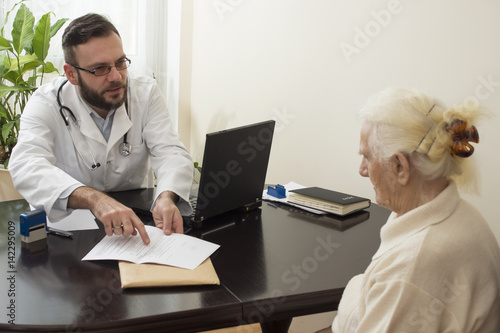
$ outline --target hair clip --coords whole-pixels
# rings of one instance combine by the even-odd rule
[[[433,110],[436,105],[437,104],[433,104],[433,105],[426,114],[426,116]]]
[[[445,129],[452,135],[453,143],[450,150],[452,155],[456,155],[460,157],[466,158],[472,155],[474,151],[474,148],[469,142],[479,143],[479,137],[478,132],[475,126],[471,126],[467,129],[467,122],[459,119],[454,119]]]
[[[427,131],[422,138],[417,146],[414,151],[418,151],[419,148],[422,143],[431,130],[432,128],[432,126],[430,126]],[[428,148],[427,152],[425,153],[426,155],[428,154],[436,139],[436,137],[435,136],[432,142]],[[426,116],[433,110],[436,105],[437,104],[433,104],[432,106],[426,114]]]
[[[429,127],[427,131],[420,141],[416,148],[415,147],[415,152],[418,151],[419,148],[422,143],[432,128],[433,127]],[[430,150],[430,146],[427,152],[427,154],[429,150]]]

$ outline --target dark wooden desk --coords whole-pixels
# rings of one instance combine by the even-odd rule
[[[22,200],[0,203],[0,246],[2,274],[2,285],[0,298],[2,311],[0,323],[7,323],[14,318],[15,326],[0,324],[0,331],[47,332],[78,332],[82,331],[131,332],[156,332],[160,331],[191,332],[196,331],[199,327],[216,328],[226,326],[230,321],[234,325],[238,324],[236,318],[241,315],[241,304],[224,286],[212,286],[165,288],[153,288],[145,290],[121,290],[117,261],[89,262],[82,262],[81,258],[87,254],[105,235],[103,230],[83,231],[74,232],[74,239],[68,239],[52,235],[48,235],[46,252],[36,255],[29,255],[22,249],[19,234],[19,224],[7,223],[9,219],[18,222],[19,214],[28,210],[28,206]],[[8,262],[12,249],[7,241],[9,233],[13,228],[16,234],[15,261],[11,268]],[[11,304],[15,305],[13,309],[7,309]]]
[[[195,231],[193,235],[220,244],[221,248],[212,255],[212,260],[221,281],[221,286],[201,286],[124,290],[120,288],[118,269],[116,261],[94,262],[82,262],[81,258],[105,235],[103,229],[76,232],[73,240],[49,235],[45,252],[37,255],[22,252],[19,234],[19,214],[28,210],[27,204],[22,200],[0,203],[0,264],[2,271],[0,297],[2,309],[0,331],[56,332],[98,331],[113,332],[193,332],[261,321],[264,331],[278,332],[287,328],[292,317],[336,309],[344,287],[351,277],[364,271],[379,243],[379,231],[389,212],[375,205],[370,208],[370,219],[343,231],[309,221],[298,211],[287,206],[279,207],[265,202],[260,210],[244,214],[232,214],[217,219],[211,226]],[[15,233],[15,260],[10,260],[12,248],[8,237]],[[14,319],[15,325],[5,324]]]
[[[362,273],[370,262],[380,243],[379,232],[390,211],[373,204],[369,209],[369,219],[342,231],[327,224],[310,221],[308,214],[301,210],[285,205],[264,202],[262,210],[248,213],[245,218],[232,224],[222,223],[219,230],[215,225],[212,231],[197,232],[199,237],[226,246],[227,252],[222,248],[211,258],[223,284],[242,302],[243,310],[241,323],[250,323],[259,322],[267,324],[270,332],[286,331],[293,317],[310,314],[336,310],[346,284],[355,275]]]

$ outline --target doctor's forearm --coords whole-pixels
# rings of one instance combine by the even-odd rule
[[[114,199],[102,192],[90,187],[84,186],[76,189],[72,192],[68,199],[68,208],[79,209],[89,209],[94,214],[96,218],[104,222],[101,218],[106,220],[106,216],[110,214],[119,214],[124,211],[126,215],[134,214],[131,209],[123,205]]]
[[[108,197],[104,193],[89,187],[84,186],[76,189],[71,193],[68,199],[68,205],[67,203],[68,208],[79,209],[88,209],[93,210],[98,202],[104,198],[102,197]]]

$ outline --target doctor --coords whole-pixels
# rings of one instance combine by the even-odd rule
[[[21,118],[20,135],[11,157],[9,168],[16,188],[25,199],[36,208],[44,209],[51,220],[55,221],[65,216],[73,209],[89,209],[104,226],[106,233],[126,236],[139,234],[146,245],[149,240],[143,224],[130,208],[124,206],[102,192],[154,187],[154,171],[157,177],[156,195],[152,210],[155,224],[167,234],[174,232],[183,233],[182,215],[188,215],[192,212],[188,201],[193,172],[192,160],[172,127],[171,119],[161,92],[153,79],[135,76],[128,72],[131,62],[124,53],[120,36],[114,25],[105,18],[96,14],[87,14],[71,22],[64,32],[62,43],[65,57],[65,78],[59,78],[39,88],[30,99]]]

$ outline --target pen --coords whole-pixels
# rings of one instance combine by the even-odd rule
[[[71,232],[66,231],[58,229],[53,228],[49,228],[48,233],[64,237],[69,238],[73,238],[73,233]]]
[[[278,208],[279,207],[271,203],[267,202],[267,205],[274,208]]]

